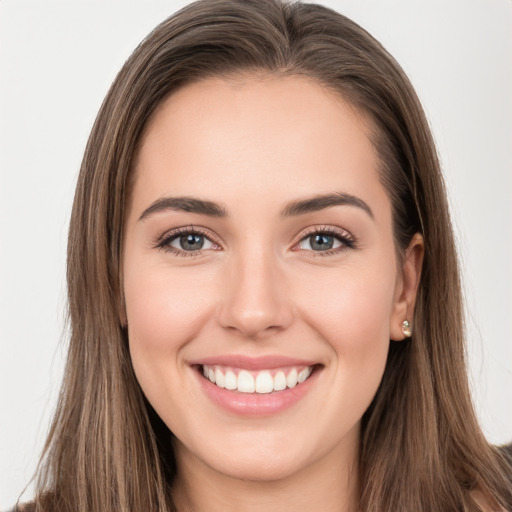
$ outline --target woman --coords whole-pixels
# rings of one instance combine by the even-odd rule
[[[420,104],[401,69],[373,38],[349,20],[322,7],[257,0],[247,2],[213,1],[194,3],[159,26],[134,53],[116,79],[100,111],[86,149],[75,198],[69,238],[68,271],[71,342],[63,392],[45,452],[35,510],[307,510],[508,510],[512,505],[509,461],[483,438],[471,406],[464,363],[461,301],[455,252],[439,163]]]

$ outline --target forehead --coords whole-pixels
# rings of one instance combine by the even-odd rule
[[[216,195],[227,201],[246,200],[264,195],[278,203],[314,193],[330,193],[335,189],[360,196],[383,195],[378,172],[379,162],[371,140],[371,122],[338,94],[305,77],[247,76],[234,79],[212,78],[183,87],[167,98],[154,113],[145,130],[136,162],[134,200],[150,201],[162,195]]]

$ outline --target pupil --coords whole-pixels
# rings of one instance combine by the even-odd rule
[[[180,244],[183,249],[187,251],[198,250],[202,248],[204,244],[204,239],[202,236],[194,234],[187,234],[189,235],[184,235],[180,237]]]
[[[333,248],[333,237],[326,235],[312,235],[310,239],[311,246],[313,250],[327,250]]]

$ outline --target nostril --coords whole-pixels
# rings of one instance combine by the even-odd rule
[[[290,325],[292,317],[290,313],[284,311],[282,307],[275,306],[265,311],[261,310],[243,311],[239,306],[227,311],[222,312],[219,318],[219,322],[223,328],[246,338],[254,340],[262,339],[266,339],[275,335]]]
[[[283,283],[284,276],[279,275],[272,262],[266,259],[268,256],[259,255],[258,258],[246,259],[235,264],[234,272],[230,277],[220,299],[217,312],[217,321],[223,328],[251,339],[267,338],[288,327],[293,319],[293,307],[286,287]]]

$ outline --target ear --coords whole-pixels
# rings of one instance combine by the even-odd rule
[[[424,254],[424,240],[422,234],[416,233],[412,238],[410,243],[405,253],[401,268],[398,273],[395,288],[395,296],[390,321],[390,339],[398,341],[405,339],[406,337],[402,331],[402,324],[407,319],[413,332],[414,326],[412,321],[416,299],[417,292],[420,280]]]

